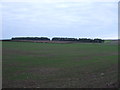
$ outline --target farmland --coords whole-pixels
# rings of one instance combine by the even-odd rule
[[[2,67],[3,84],[3,88],[17,88],[15,87],[22,88],[104,88],[115,87],[116,84],[118,79],[118,46],[114,44],[94,43],[71,43],[67,44],[63,43],[43,43],[23,42],[17,42],[7,41],[2,43],[3,52],[2,61],[3,69]]]

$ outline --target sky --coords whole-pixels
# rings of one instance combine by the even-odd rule
[[[24,36],[31,37],[47,37],[51,38],[56,37],[64,37],[83,38],[93,38],[112,39],[117,39],[118,37],[118,0],[1,0],[0,3],[0,13],[1,11],[0,18],[1,23],[0,21],[1,28],[0,26],[1,33],[0,31],[1,35],[0,39],[8,39],[14,37],[26,37]]]

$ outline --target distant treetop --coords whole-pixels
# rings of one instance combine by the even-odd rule
[[[53,37],[51,41],[69,41],[82,42],[96,43],[103,43],[104,41],[104,40],[96,38],[97,39],[92,39],[82,38],[76,39],[78,38],[69,38],[57,37]],[[42,41],[44,40],[47,41],[45,40],[50,41],[50,38],[46,37],[13,37],[12,40],[42,40]]]

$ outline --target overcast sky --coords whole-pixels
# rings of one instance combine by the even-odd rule
[[[52,38],[53,37],[66,37],[85,38],[102,38],[113,39],[118,38],[118,0],[2,0],[0,6],[0,12],[2,12],[1,19],[3,20],[0,23],[2,27],[2,36],[1,38],[5,39],[13,37],[26,36],[39,36]]]

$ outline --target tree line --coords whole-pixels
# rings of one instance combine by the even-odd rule
[[[46,40],[50,41],[50,39],[46,37],[15,37],[11,39],[14,40]]]
[[[52,38],[52,40],[49,39],[51,38],[43,37],[15,37],[11,39],[14,40],[35,40],[48,41],[69,41],[82,42],[96,43],[103,43],[104,41],[104,40],[96,38],[96,39],[80,38],[79,39],[75,38],[66,38],[56,37]]]

